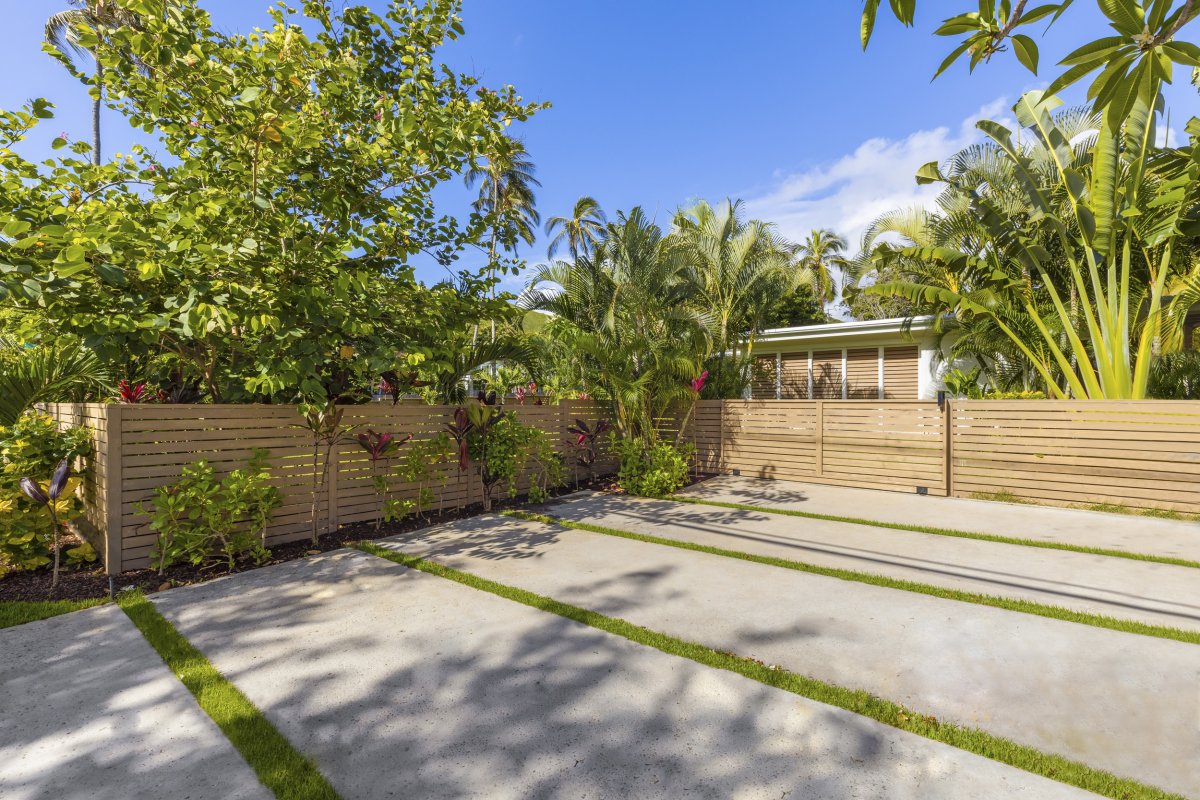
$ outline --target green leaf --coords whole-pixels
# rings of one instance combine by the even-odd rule
[[[258,86],[249,86],[242,90],[239,99],[241,103],[248,103],[252,102],[258,98],[262,92],[262,88]]]
[[[938,161],[931,161],[919,168],[915,176],[917,184],[922,185],[928,184],[936,182],[941,182],[945,180],[941,172]]]
[[[1161,45],[1161,50],[1177,63],[1194,67],[1200,67],[1200,46],[1190,42],[1177,40]]]
[[[1134,0],[1097,0],[1097,4],[1103,14],[1109,18],[1117,30],[1129,36],[1140,34],[1145,26],[1145,20],[1141,13],[1141,9]]]
[[[1022,34],[1017,34],[1012,37],[1014,51],[1019,61],[1023,65],[1031,72],[1036,75],[1038,70],[1038,59],[1039,57],[1037,45],[1030,37]]]
[[[1047,16],[1060,10],[1060,4],[1045,4],[1028,10],[1023,13],[1018,24],[1023,25],[1031,24]]]
[[[971,41],[967,40],[954,49],[941,63],[931,80],[935,79],[939,76],[955,62],[971,45]]]
[[[1121,47],[1130,44],[1126,38],[1119,37],[1106,37],[1088,43],[1074,50],[1058,63],[1062,66],[1068,66],[1082,64],[1090,64],[1104,61],[1110,53]]]
[[[860,25],[860,37],[862,48],[865,50],[869,44],[876,18],[880,0],[865,0],[863,12]]]

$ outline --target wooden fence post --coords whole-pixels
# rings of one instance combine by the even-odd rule
[[[953,416],[951,400],[947,397],[944,403],[943,421],[945,482],[946,496],[953,497]]]
[[[815,413],[816,413],[815,424],[815,473],[818,477],[823,476],[823,449],[824,427],[824,401],[817,399]]]
[[[725,440],[725,435],[727,424],[726,413],[728,401],[723,399],[718,401],[718,421],[719,435],[717,453],[717,460],[715,472],[721,475],[725,470],[724,448]]]
[[[123,477],[122,456],[122,437],[125,406],[119,403],[105,404],[104,485],[104,559],[107,574],[111,575],[123,572],[122,492]]]

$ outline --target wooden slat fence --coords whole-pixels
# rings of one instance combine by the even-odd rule
[[[1008,493],[1018,498],[1063,505],[1119,504],[1137,508],[1200,512],[1200,402],[1191,401],[963,401],[951,403],[953,489],[957,495]]]
[[[952,402],[877,400],[755,400],[698,402],[680,438],[696,446],[696,470],[937,495],[969,496],[999,494],[1058,505],[1119,504],[1132,507],[1200,513],[1200,401],[970,401]],[[96,448],[86,467],[82,491],[89,521],[106,535],[96,544],[112,572],[146,565],[155,537],[137,508],[160,486],[176,481],[183,466],[204,457],[222,472],[244,465],[256,447],[271,450],[273,479],[285,498],[269,530],[269,544],[298,540],[309,534],[313,455],[311,439],[292,406],[59,405],[46,407],[63,424],[89,428]],[[351,440],[337,447],[320,508],[323,528],[373,519],[378,507],[366,454]],[[346,407],[345,424],[425,438],[437,435],[454,410],[445,406],[371,404]],[[599,404],[583,401],[552,406],[510,405],[522,421],[553,433],[561,450],[567,450],[567,428],[577,416],[590,422],[612,416]],[[436,508],[456,508],[482,500],[476,464],[461,476],[451,458],[433,484]],[[396,484],[396,497],[415,497],[415,486]],[[595,468],[596,475],[610,473],[615,465],[607,457]],[[585,472],[568,457],[575,478]]]
[[[904,491],[923,490],[932,495],[947,494],[945,432],[945,411],[932,401],[825,400],[767,401],[701,401],[687,437],[697,445],[697,466],[702,471]]]
[[[294,407],[265,405],[166,405],[54,404],[45,408],[63,425],[85,425],[93,430],[97,451],[84,471],[84,495],[88,521],[101,532],[101,553],[111,573],[147,566],[156,537],[138,506],[150,503],[155,489],[177,480],[184,466],[205,458],[221,474],[245,465],[258,447],[270,451],[272,482],[284,497],[268,529],[268,545],[300,540],[310,534],[314,456],[312,438]],[[374,519],[379,507],[366,454],[351,437],[335,448],[319,509],[322,530]],[[452,415],[455,407],[378,403],[345,407],[343,425],[358,426],[356,433],[370,429],[425,439],[435,437]],[[560,452],[567,452],[568,428],[577,417],[592,422],[607,415],[596,403],[573,401],[553,406],[509,405],[522,422],[551,432]],[[455,458],[449,458],[435,472],[441,477],[428,484],[434,494],[434,509],[450,509],[482,501],[477,464],[460,475]],[[393,480],[394,496],[401,499],[415,498],[418,486]],[[570,481],[587,475],[570,452],[566,459]],[[607,459],[596,465],[597,475],[613,470]],[[528,479],[523,476],[519,488],[528,488]],[[403,447],[392,464],[405,456]]]

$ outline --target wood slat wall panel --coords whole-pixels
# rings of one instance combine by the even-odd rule
[[[809,389],[809,351],[782,354],[781,359],[780,381],[781,399],[787,400],[808,399]]]
[[[1146,509],[1158,508],[1200,513],[1200,401],[971,401],[952,404],[951,414],[953,487],[956,495],[1008,493],[1018,498],[1063,505],[1108,503]]]
[[[851,399],[879,399],[879,350],[876,346],[871,348],[851,349],[847,351],[847,397]]]
[[[843,385],[842,362],[842,350],[816,351],[812,354],[813,389],[813,398],[818,400],[825,399],[841,399]]]
[[[680,436],[695,448],[695,469],[702,474],[737,472],[743,475],[912,492],[922,487],[932,495],[1009,492],[1016,497],[1054,504],[1118,503],[1138,508],[1159,508],[1200,513],[1200,401],[976,401],[952,403],[949,412],[927,400],[754,400],[746,401],[699,401]],[[107,562],[127,569],[146,565],[155,537],[138,508],[151,499],[156,488],[173,482],[184,465],[205,457],[221,472],[243,465],[257,446],[272,451],[272,481],[284,495],[269,532],[269,544],[294,541],[308,535],[311,503],[312,448],[293,408],[272,406],[120,406],[59,404],[44,407],[61,425],[84,426],[91,430],[97,451],[82,468],[86,518],[102,531],[114,532],[101,540]],[[334,525],[373,520],[378,510],[369,461],[354,442],[346,442],[334,450],[330,490],[319,499],[320,514]],[[345,424],[425,438],[437,435],[453,408],[381,404],[346,407]],[[586,474],[569,451],[566,429],[577,416],[591,423],[610,414],[595,402],[577,402],[558,406],[510,406],[522,421],[552,432],[571,469],[571,481]],[[435,512],[481,501],[476,465],[461,475],[452,459],[441,465],[431,483]],[[904,358],[885,359],[885,383],[891,391],[908,391],[891,366]],[[866,374],[866,348],[848,360],[848,375]],[[419,487],[396,480],[393,487],[397,497],[413,498]],[[836,367],[840,385],[840,351],[819,354],[819,363]],[[605,475],[616,467],[606,452],[594,472]],[[664,431],[679,425],[664,421]]]
[[[884,347],[884,398],[890,400],[906,400],[917,399],[919,392],[919,351],[917,345]]]
[[[775,354],[755,356],[752,368],[751,383],[751,397],[758,399],[776,399],[776,358]]]

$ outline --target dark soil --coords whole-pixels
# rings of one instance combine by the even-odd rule
[[[378,530],[370,523],[356,523],[322,535],[317,546],[306,540],[272,546],[270,557],[261,564],[246,563],[231,572],[241,572],[303,557],[315,551],[324,552],[340,549],[355,542],[386,537],[441,523],[483,514],[482,503],[440,513],[432,512],[424,518],[412,517],[393,523],[386,523]],[[49,569],[14,573],[0,579],[0,601],[41,601],[50,599],[77,600],[109,597],[111,581],[99,564],[76,569],[61,570],[58,590],[51,592],[51,573]],[[224,567],[196,567],[189,564],[180,564],[167,569],[161,575],[154,569],[130,570],[111,577],[115,592],[138,587],[147,593],[201,582],[232,573]],[[493,511],[526,506],[527,497],[497,499],[493,503]],[[613,490],[611,478],[600,478],[580,485],[579,489]],[[551,493],[556,496],[576,491],[574,484]]]

